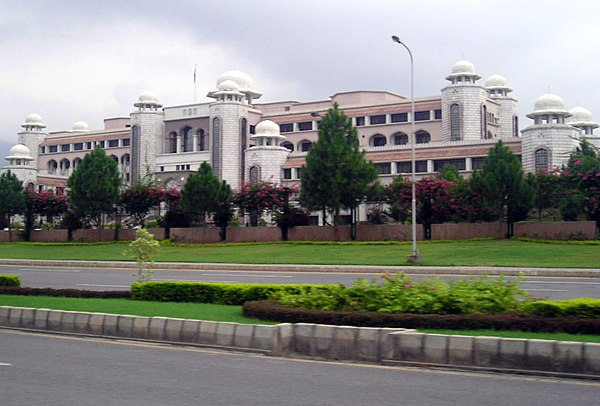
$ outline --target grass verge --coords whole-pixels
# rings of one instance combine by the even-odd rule
[[[517,338],[536,339],[551,340],[564,341],[583,342],[600,343],[600,335],[592,335],[560,333],[549,333],[545,332],[541,333],[532,332],[510,331],[488,330],[458,330],[436,329],[418,329],[419,332],[436,334],[453,335],[480,336],[486,336],[508,338]]]
[[[412,251],[411,242],[335,243],[288,242],[283,243],[208,244],[200,245],[163,245],[153,259],[158,262],[193,262],[216,263],[353,265],[378,265],[382,266],[407,265],[406,258]],[[598,268],[600,246],[591,242],[584,245],[581,241],[552,243],[533,241],[484,239],[480,240],[418,242],[424,266],[492,266],[525,267],[590,268]],[[0,257],[8,259],[76,260],[122,261],[131,259],[122,254],[128,247],[128,242],[94,244],[0,243]]]
[[[47,308],[51,309],[116,314],[124,314],[151,317],[156,316],[224,322],[231,322],[249,324],[278,324],[244,317],[241,306],[231,306],[211,304],[163,302],[140,301],[125,299],[87,299],[41,296],[0,295],[0,305],[7,306],[38,308]]]

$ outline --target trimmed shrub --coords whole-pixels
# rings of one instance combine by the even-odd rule
[[[544,300],[536,301],[524,304],[520,310],[523,314],[547,317],[574,317],[594,319],[600,318],[600,299],[588,298],[576,298],[578,299],[560,300]]]
[[[258,284],[199,282],[149,282],[147,283],[133,283],[131,290],[131,298],[136,300],[182,302],[211,303],[229,305],[241,305],[248,301],[262,300],[280,296],[284,294],[298,294],[316,286],[324,289],[335,288],[335,285],[280,284]]]
[[[485,329],[510,330],[537,332],[565,332],[575,334],[600,334],[600,320],[596,319],[569,318],[563,317],[552,318],[536,316],[529,316],[514,314],[501,314],[495,315],[487,314],[451,315],[417,314],[397,314],[374,312],[357,312],[325,311],[310,309],[291,308],[272,301],[266,301],[248,302],[243,305],[243,316],[266,320],[290,323],[306,323],[368,327],[448,329],[467,330]]]
[[[14,275],[0,274],[0,287],[20,287],[21,283],[20,277],[18,275]]]
[[[48,296],[63,297],[86,298],[130,298],[130,291],[95,291],[72,289],[35,288],[21,287],[0,287],[0,294],[31,296]]]

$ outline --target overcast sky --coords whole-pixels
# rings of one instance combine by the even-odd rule
[[[490,75],[498,73],[506,77],[519,104],[522,129],[532,122],[523,116],[532,111],[536,98],[549,92],[561,95],[569,109],[579,105],[590,109],[596,121],[600,121],[600,26],[600,2],[593,0],[552,1],[434,0],[405,1],[365,0],[242,1],[170,0],[51,0],[0,0],[0,141],[4,150],[17,142],[16,134],[27,115],[34,112],[42,116],[49,131],[68,129],[79,119],[88,122],[91,129],[102,129],[102,118],[129,115],[139,94],[148,89],[155,91],[164,105],[191,103],[194,97],[193,70],[197,63],[198,102],[207,101],[206,94],[220,74],[231,69],[241,69],[254,79],[256,89],[264,93],[260,101],[294,100],[305,101],[325,99],[337,92],[352,90],[387,90],[408,96],[410,91],[409,60],[406,51],[391,40],[391,35],[399,35],[412,50],[415,61],[415,93],[418,97],[439,95],[454,62],[465,58],[474,64],[483,84]]]

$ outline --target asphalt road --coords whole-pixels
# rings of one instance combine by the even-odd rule
[[[92,268],[76,268],[6,265],[0,265],[0,273],[20,275],[23,286],[36,287],[71,288],[97,290],[123,290],[128,289],[135,279],[132,269]],[[202,281],[225,282],[280,283],[336,283],[351,284],[359,277],[370,279],[378,275],[370,274],[331,272],[276,272],[236,271],[184,270],[186,271],[157,270],[152,280],[159,281]],[[578,297],[587,297],[600,298],[600,278],[569,278],[525,277],[522,283],[521,287],[537,297],[557,299],[566,299]],[[439,276],[443,278],[456,278],[456,276]],[[424,276],[416,274],[414,279],[419,279]]]
[[[226,352],[199,348],[159,345],[126,341],[59,336],[0,329],[0,397],[3,406],[26,405],[88,405],[162,405],[225,405],[229,406],[302,405],[379,405],[484,405],[488,406],[501,405],[596,405],[600,392],[600,382],[494,374],[421,369],[273,358],[268,356]]]

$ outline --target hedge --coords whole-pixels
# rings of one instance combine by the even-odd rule
[[[42,288],[14,287],[0,287],[0,294],[31,296],[48,296],[63,297],[86,298],[130,298],[130,291],[97,291],[74,289],[64,289]]]
[[[18,275],[14,275],[0,274],[0,287],[20,287],[21,283],[20,277]]]
[[[600,299],[590,298],[577,298],[566,300],[543,300],[526,303],[521,307],[521,311],[527,315],[533,315],[547,317],[576,317],[594,319],[600,318]]]
[[[481,329],[514,330],[536,332],[565,332],[575,334],[600,334],[600,320],[569,317],[548,317],[507,314],[494,315],[486,314],[454,315],[415,314],[397,314],[373,312],[358,312],[324,311],[286,307],[272,300],[246,302],[243,306],[243,316],[279,322],[294,323],[306,323],[336,325],[346,325],[362,327],[371,327],[449,329],[467,329],[472,330]]]
[[[288,284],[229,283],[199,282],[150,282],[146,283],[133,283],[131,290],[131,298],[135,300],[181,302],[211,303],[229,305],[241,305],[249,301],[264,300],[275,296],[280,293],[298,293],[314,287],[325,289],[334,285]]]

